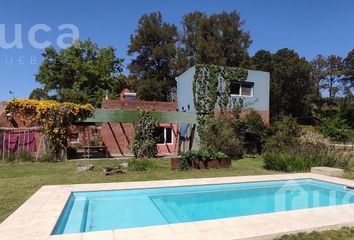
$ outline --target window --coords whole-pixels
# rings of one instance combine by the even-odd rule
[[[242,82],[232,81],[230,85],[230,91],[231,95],[240,96],[253,96],[253,91],[254,83],[248,82]]]
[[[244,96],[252,96],[253,94],[253,83],[249,83],[245,82],[246,83],[242,83],[241,86],[241,95]]]
[[[230,88],[231,95],[240,95],[240,90],[241,86],[240,82],[237,82],[233,81],[232,83],[231,81]]]
[[[172,128],[168,127],[157,127],[155,132],[157,137],[157,143],[160,144],[172,144],[173,142],[173,133]]]
[[[79,142],[79,135],[76,133],[72,133],[70,136],[70,143],[73,144],[78,144]]]
[[[164,128],[159,127],[157,128],[156,128],[155,132],[157,139],[157,143],[160,144],[164,144]]]

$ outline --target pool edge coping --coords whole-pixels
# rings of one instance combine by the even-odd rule
[[[354,204],[288,211],[246,216],[185,223],[180,223],[147,227],[72,234],[56,235],[50,235],[71,193],[79,191],[122,190],[161,187],[170,187],[250,182],[281,180],[292,180],[309,178],[354,187],[354,181],[335,177],[331,177],[310,173],[296,173],[294,174],[284,174],[207,178],[148,181],[85,184],[63,185],[48,185],[42,187],[14,212],[0,224],[0,235],[6,239],[51,240],[58,239],[62,240],[69,239],[73,240],[78,239],[82,240],[99,238],[112,240],[137,239],[183,239],[257,239],[267,239],[283,234],[309,230],[324,230],[346,226],[354,226]]]

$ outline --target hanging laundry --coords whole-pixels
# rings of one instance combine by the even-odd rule
[[[30,152],[36,152],[36,141],[35,132],[31,131],[32,132],[20,133],[6,133],[4,134],[5,142],[5,147],[6,151],[13,153],[19,150],[24,150]]]

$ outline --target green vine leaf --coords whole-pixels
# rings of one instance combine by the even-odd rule
[[[205,127],[217,104],[222,109],[227,109],[236,106],[237,104],[234,100],[230,99],[230,93],[231,91],[230,86],[232,81],[244,81],[248,78],[248,73],[247,69],[213,65],[197,64],[195,67],[195,73],[193,83],[193,93],[195,108],[196,108],[198,127],[198,133],[202,144],[203,143]]]

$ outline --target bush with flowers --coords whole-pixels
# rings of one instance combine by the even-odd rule
[[[70,125],[75,122],[88,118],[94,109],[92,105],[88,104],[83,105],[66,102],[62,103],[51,100],[42,100],[20,99],[14,99],[7,102],[5,106],[6,112],[12,114],[17,117],[28,126],[40,126],[41,130],[45,137],[49,152],[55,160],[62,157],[66,158],[67,141],[70,130]]]

